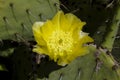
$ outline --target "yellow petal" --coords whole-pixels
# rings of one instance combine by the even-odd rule
[[[53,24],[55,29],[59,30],[60,28],[60,19],[62,14],[63,16],[63,12],[61,11],[59,11],[52,20],[51,20]]]
[[[90,37],[87,35],[85,36],[84,37],[80,39],[81,44],[84,44],[89,42],[93,42],[94,40]]]
[[[66,15],[63,15],[65,14],[61,11],[60,15],[59,13],[60,17],[59,20],[58,20],[60,25],[60,29],[65,31],[69,31],[70,30],[70,26],[71,24],[68,19]]]
[[[88,33],[82,32],[82,28],[86,23],[81,21],[81,20],[74,15],[70,13],[66,14],[65,15],[62,11],[58,11],[58,12],[52,20],[47,20],[44,24],[38,23],[40,24],[35,24],[33,27],[33,33],[35,37],[37,44],[33,49],[33,51],[38,53],[39,54],[45,54],[49,56],[51,60],[53,60],[59,64],[57,65],[61,65],[63,66],[70,63],[73,60],[79,56],[82,56],[88,53],[89,52],[87,48],[87,46],[83,45],[89,42],[93,42],[93,40],[92,38],[88,36]]]
[[[54,30],[55,32],[55,30],[54,26],[50,20],[47,20],[43,26],[41,28],[41,32],[43,37],[45,41],[47,41],[49,37],[52,33]]]
[[[39,54],[43,54],[48,53],[48,49],[46,47],[37,45],[33,48],[33,52],[35,52]]]
[[[52,20],[52,24],[53,23],[55,27],[53,28],[61,29],[65,31],[69,31],[71,30],[74,31],[72,30],[77,29],[81,30],[82,28],[86,23],[81,21],[81,20],[74,15],[70,13],[63,15],[65,14],[61,11],[59,11]]]
[[[58,65],[60,65],[65,66],[65,65],[70,63],[71,62],[64,58],[58,60]]]
[[[36,41],[39,45],[46,45],[46,43],[43,38],[42,36],[43,36],[41,32],[41,28],[40,30],[41,26],[43,26],[44,22],[36,22],[35,24],[34,22],[33,28],[32,26],[34,36]]]
[[[86,23],[87,22],[83,22],[78,18],[74,15],[70,13],[66,14],[65,16],[67,19],[69,23],[69,30],[73,30],[71,31],[78,29],[79,30],[83,29],[82,28]]]

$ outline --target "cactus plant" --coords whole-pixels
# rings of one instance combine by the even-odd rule
[[[119,43],[120,45],[120,27],[118,31],[118,32],[115,38],[115,42],[114,43],[112,52],[115,57],[115,58],[119,63],[120,61],[120,56],[119,58],[120,53],[119,55],[120,49],[119,50],[120,46]]]
[[[18,42],[23,42],[23,43],[28,41],[33,40],[31,28],[33,22],[40,20],[41,21],[45,21],[46,19],[50,19],[57,11],[59,7],[59,5],[55,5],[56,3],[59,4],[59,1],[57,0],[30,0],[32,1],[26,0],[11,0],[3,1],[5,0],[0,0],[0,54],[2,61],[1,59],[0,63],[5,63],[5,67],[6,65],[8,69],[8,74],[12,76],[12,75],[11,74],[11,73],[15,73],[14,72],[14,69],[18,70],[19,69],[18,66],[16,66],[17,61],[13,60],[16,59],[13,55],[13,54],[16,50],[16,47],[22,44]],[[16,80],[16,78],[17,77],[18,78],[19,76],[17,76],[18,74],[14,75],[15,78],[11,78]],[[19,80],[23,80],[27,78],[23,76],[22,76],[23,78]],[[10,60],[6,62],[7,59],[11,59]],[[19,58],[22,59],[23,56]],[[15,64],[13,65],[12,64],[13,62]],[[33,64],[31,63],[30,63],[31,65]],[[21,74],[23,73],[19,74],[20,76]],[[29,56],[31,55],[26,55]],[[19,59],[17,56],[16,57]],[[10,65],[8,64],[11,63]],[[15,68],[14,67],[12,66],[15,66]],[[16,55],[15,53],[14,55]],[[22,55],[21,53],[20,55]],[[19,53],[19,50],[18,51]],[[2,67],[1,68],[2,70]]]
[[[86,28],[85,26],[84,30],[90,32],[90,35],[93,36],[94,39],[96,44],[100,46],[104,44],[104,47],[109,47],[110,52],[112,49],[112,54],[116,56],[117,60],[120,60],[117,58],[119,58],[118,56],[120,55],[119,53],[120,49],[119,44],[120,39],[119,36],[120,28],[118,31],[119,25],[119,18],[120,20],[119,13],[119,2],[120,4],[119,0],[94,0],[96,1],[90,0],[75,0],[77,1],[70,0],[66,0],[68,1],[61,0],[62,4],[61,7],[65,12],[72,12],[79,17],[81,18],[79,19],[85,20],[87,23]],[[108,36],[109,34],[109,39],[108,41],[108,37],[105,36]],[[62,5],[65,5],[65,7],[63,6]],[[114,42],[115,44],[113,47]],[[72,5],[74,6],[69,6]],[[66,8],[67,6],[67,10]],[[106,39],[106,43],[105,41]],[[117,41],[114,41],[115,40]],[[107,45],[108,44],[110,45]]]
[[[53,4],[58,3],[59,3],[58,0],[31,0],[32,1],[26,0],[11,0],[3,1],[5,0],[0,0],[0,13],[1,11],[0,16],[0,39],[12,39],[17,40],[15,39],[17,36],[18,40],[20,35],[21,36],[29,40],[32,39],[33,39],[32,36],[31,25],[32,27],[33,22],[40,20],[42,21],[52,17],[54,15],[58,8]]]
[[[4,65],[0,64],[0,71],[5,71],[6,69]]]
[[[90,47],[90,54],[85,55],[87,56],[79,57],[67,66],[62,68],[58,70],[56,70],[50,73],[51,74],[47,77],[43,76],[45,77],[42,79],[38,78],[37,80],[47,80],[45,79],[52,80],[120,80],[120,70],[117,65],[111,57],[111,56],[106,54],[106,50],[102,49],[103,48],[96,49],[95,45],[91,46]],[[38,71],[38,75],[40,72],[41,71]],[[39,74],[38,77],[40,76]]]
[[[120,70],[119,63],[120,59],[118,55],[120,55],[120,48],[119,44],[120,40],[119,35],[120,31],[119,26],[120,17],[119,15],[120,13],[119,0],[65,0],[60,0],[61,2],[60,4],[58,0],[30,0],[32,1],[26,0],[11,0],[3,1],[5,0],[0,0],[0,60],[1,58],[0,64],[3,63],[0,66],[0,69],[3,70],[4,65],[7,72],[9,75],[9,80],[63,80],[120,80]],[[37,54],[32,52],[32,48],[31,44],[36,44],[33,37],[32,30],[31,28],[34,22],[39,21],[46,21],[47,19],[51,19],[56,13],[59,8],[60,5],[62,7],[61,8],[64,12],[68,13],[69,12],[74,14],[80,18],[81,20],[86,22],[88,24],[84,27],[84,31],[89,32],[91,37],[93,37],[95,41],[95,44],[87,44],[89,52],[85,56],[79,57],[78,57],[66,66],[61,66],[57,65],[54,61],[50,61],[48,56],[45,56],[47,57],[41,59],[40,64],[36,64],[36,56]],[[111,54],[112,51],[113,57]]]

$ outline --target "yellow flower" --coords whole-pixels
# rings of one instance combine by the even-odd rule
[[[33,48],[33,52],[35,52],[39,54],[44,54],[49,56],[51,60],[53,60],[59,64],[57,65],[61,65],[63,66],[69,63],[73,60],[79,56],[81,56],[85,55],[88,51],[87,46],[83,45],[88,42],[93,42],[93,39],[87,35],[89,34],[84,32],[83,33],[82,28],[86,23],[81,21],[81,20],[74,15],[70,13],[66,14],[65,15],[62,11],[58,11],[58,12],[52,20],[48,20],[45,22],[36,22],[33,26],[33,32],[35,39],[37,43],[37,45]]]

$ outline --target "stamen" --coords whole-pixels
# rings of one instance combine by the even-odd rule
[[[72,49],[71,49],[73,45],[73,41],[72,34],[69,32],[65,32],[61,30],[59,31],[54,31],[51,36],[50,36],[48,41],[47,44],[49,48],[50,51],[55,53],[59,53],[57,54],[61,53],[64,54],[62,53],[68,52],[72,52]]]

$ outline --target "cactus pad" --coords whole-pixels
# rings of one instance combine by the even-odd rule
[[[36,21],[43,21],[47,19],[50,19],[56,12],[58,8],[59,7],[54,5],[57,3],[59,3],[59,1],[57,0],[30,0],[32,1],[26,0],[10,0],[4,1],[6,0],[0,0],[0,39],[12,39],[16,40],[20,38],[20,37],[24,38],[23,37],[28,40],[29,40],[33,39],[32,35],[32,31],[31,28],[32,24]]]

